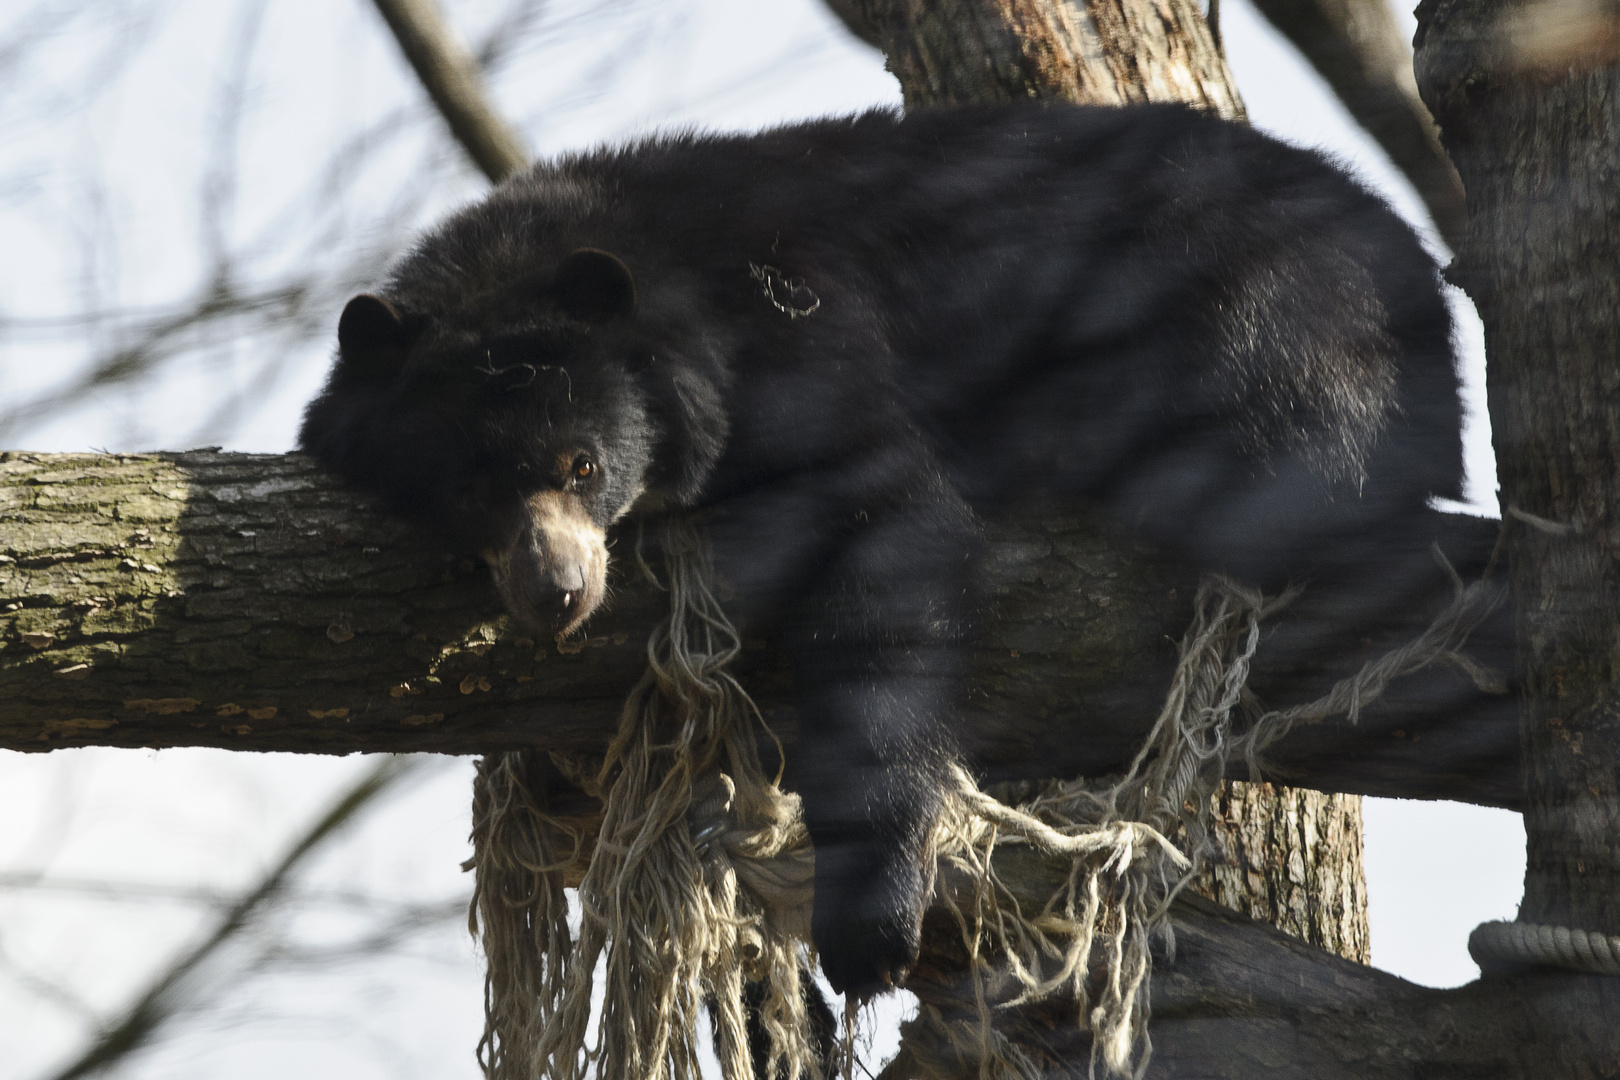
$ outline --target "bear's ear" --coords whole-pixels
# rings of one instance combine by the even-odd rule
[[[602,324],[631,315],[636,308],[636,288],[632,272],[616,255],[598,249],[582,248],[566,256],[559,265],[548,293],[569,316],[594,325]]]
[[[393,377],[404,364],[409,344],[410,336],[400,315],[388,301],[370,294],[360,294],[349,301],[339,320],[338,333],[340,356],[339,370],[344,377],[362,381],[380,381]]]

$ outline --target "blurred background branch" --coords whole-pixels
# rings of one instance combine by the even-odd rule
[[[433,904],[399,905],[375,918],[370,931],[344,943],[305,948],[279,939],[261,949],[253,963],[238,962],[231,971],[199,974],[251,925],[266,922],[273,909],[292,905],[289,880],[309,855],[429,759],[424,757],[384,756],[291,843],[284,857],[241,895],[229,900],[216,891],[79,881],[50,881],[42,875],[0,874],[0,888],[62,889],[116,898],[149,896],[200,901],[223,909],[214,931],[160,973],[116,1018],[101,1024],[92,1042],[52,1078],[66,1080],[106,1071],[154,1039],[173,1016],[214,995],[218,986],[241,982],[246,967],[328,966],[344,960],[386,953],[425,928],[463,914],[468,897]],[[266,311],[283,326],[296,322],[311,292],[309,282],[300,282],[258,298],[232,295],[234,261],[226,237],[237,188],[236,148],[244,112],[245,87],[264,12],[263,2],[247,4],[240,10],[234,50],[209,146],[209,162],[202,186],[203,238],[214,287],[199,306],[151,326],[143,339],[100,364],[79,382],[25,406],[0,413],[0,429],[58,407],[95,388],[142,375],[182,335],[202,324]],[[492,183],[524,166],[529,158],[520,136],[497,112],[483,83],[479,62],[450,27],[434,0],[375,0],[376,6],[451,133]],[[91,1015],[87,1005],[43,976],[23,973],[27,985],[80,1014]],[[492,60],[501,43],[529,21],[532,5],[513,7],[482,52]],[[319,898],[374,907],[375,899],[350,892]],[[209,426],[217,426],[240,407],[233,399]]]
[[[421,83],[458,142],[491,181],[496,183],[525,165],[530,157],[520,135],[501,117],[488,96],[477,62],[447,21],[434,0],[374,0],[377,8]]]
[[[640,0],[620,0],[547,22],[539,0],[509,0],[485,15],[477,43],[470,51],[425,0],[378,0],[377,5],[429,92],[430,103],[377,110],[266,192],[264,161],[276,156],[265,121],[266,60],[267,4],[254,0],[220,6],[214,48],[194,55],[217,68],[204,116],[188,119],[202,127],[194,178],[171,178],[169,236],[139,238],[115,205],[129,194],[104,175],[112,149],[98,131],[83,139],[66,162],[55,125],[117,110],[120,83],[148,50],[182,30],[175,7],[150,0],[58,4],[40,0],[0,26],[0,128],[24,148],[0,174],[0,200],[35,233],[68,230],[77,235],[76,251],[51,244],[56,259],[77,262],[78,307],[49,315],[25,314],[28,289],[0,290],[0,347],[51,355],[51,365],[0,371],[0,445],[38,444],[37,433],[73,413],[108,403],[126,417],[125,442],[167,444],[222,440],[283,388],[293,358],[325,339],[341,300],[374,280],[405,235],[465,188],[465,167],[431,131],[442,113],[483,172],[497,176],[527,160],[521,136],[498,118],[481,85],[521,57],[605,30],[617,19],[624,33],[634,31]],[[149,399],[154,380],[174,371],[227,385],[200,414]],[[143,262],[190,264],[194,284],[168,296],[150,296],[149,282],[125,281],[127,251]],[[69,39],[82,61],[59,65],[54,55]],[[158,277],[172,290],[188,273],[179,265]],[[566,91],[576,103],[596,92],[588,82]],[[175,235],[190,204],[191,236]]]
[[[278,902],[291,877],[326,841],[422,765],[421,757],[387,756],[376,762],[296,839],[281,859],[256,883],[231,903],[210,934],[161,972],[122,1012],[103,1025],[91,1044],[64,1067],[51,1074],[53,1080],[68,1080],[105,1071],[155,1038],[172,1016],[212,998],[241,979],[241,963],[210,964],[255,920],[264,918],[268,909]],[[374,953],[388,946],[422,920],[422,912],[414,911],[347,950]],[[336,952],[328,949],[324,958],[331,960]]]

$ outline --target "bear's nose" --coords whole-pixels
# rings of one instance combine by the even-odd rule
[[[577,566],[547,575],[542,572],[538,577],[534,600],[537,608],[554,610],[561,615],[569,614],[575,606],[583,589],[583,570]]]
[[[568,624],[578,611],[585,585],[583,568],[577,565],[550,568],[538,561],[520,560],[509,568],[505,580],[500,582],[508,606],[516,615],[540,629],[555,632]]]

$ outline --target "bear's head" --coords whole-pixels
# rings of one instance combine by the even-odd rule
[[[582,248],[563,258],[547,282],[519,302],[506,294],[484,302],[445,302],[438,311],[414,298],[359,295],[347,303],[338,326],[338,357],[325,388],[306,413],[299,445],[348,481],[383,498],[393,510],[461,549],[482,554],[512,614],[536,629],[561,635],[575,629],[606,597],[608,527],[639,505],[683,506],[695,500],[724,443],[725,427],[719,387],[636,322],[636,284],[624,262],[605,252]]]

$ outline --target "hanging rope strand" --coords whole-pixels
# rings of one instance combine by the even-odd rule
[[[743,981],[762,982],[759,1022],[769,1042],[767,1071],[786,1080],[807,1080],[818,1073],[800,979],[808,961],[814,859],[797,797],[765,777],[756,744],[764,725],[752,700],[729,672],[741,642],[714,593],[708,548],[693,522],[671,517],[659,530],[671,612],[649,637],[647,671],[627,698],[618,730],[601,761],[557,757],[563,772],[604,803],[595,846],[585,845],[581,827],[551,814],[532,794],[527,753],[498,755],[482,762],[475,782],[473,923],[481,934],[489,966],[481,1059],[488,1080],[581,1080],[590,1075],[655,1080],[697,1080],[698,1015],[710,1008],[725,1080],[749,1080],[755,1074],[744,1021]],[[995,1012],[1064,994],[1075,1000],[1077,1024],[1092,1031],[1092,1073],[1140,1077],[1149,1059],[1150,941],[1169,932],[1168,906],[1203,867],[1212,794],[1232,761],[1243,758],[1255,769],[1264,751],[1296,725],[1358,714],[1396,678],[1439,660],[1455,663],[1485,685],[1489,677],[1459,651],[1469,632],[1500,600],[1500,589],[1458,582],[1454,600],[1417,639],[1374,660],[1315,701],[1241,723],[1247,680],[1263,624],[1298,594],[1275,597],[1211,574],[1201,584],[1164,706],[1123,778],[1103,789],[1083,781],[1053,784],[1019,808],[986,796],[960,766],[930,837],[927,859],[953,873],[939,901],[955,916],[970,963],[977,1020],[966,1025],[926,1012],[908,1028],[905,1059],[920,1064],[948,1051],[953,1075],[970,1066],[984,1080],[1023,1080],[1041,1073],[1028,1054],[995,1031]],[[1071,863],[1066,880],[1037,913],[1027,914],[995,870],[995,849],[1017,842]],[[562,876],[588,857],[579,889],[579,932],[570,933]],[[588,1041],[598,961],[606,971],[597,1041]]]

